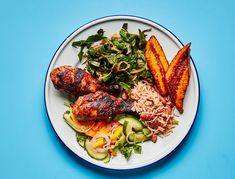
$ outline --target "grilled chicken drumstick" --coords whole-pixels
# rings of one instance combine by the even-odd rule
[[[71,97],[75,97],[75,98],[81,95],[86,94],[93,92],[93,93],[99,90],[105,91],[111,94],[116,94],[120,93],[120,87],[117,85],[106,85],[93,78],[92,75],[83,70],[79,68],[68,66],[63,66],[56,68],[50,73],[50,77],[56,89],[60,90],[67,93],[71,95]]]
[[[81,121],[102,120],[106,120],[115,115],[115,114],[119,114],[127,112],[133,112],[131,111],[132,103],[130,102],[124,101],[121,99],[115,97],[105,92],[101,91],[96,91],[98,92],[88,94],[83,96],[80,96],[75,102],[72,106],[72,110],[73,114],[77,119]]]

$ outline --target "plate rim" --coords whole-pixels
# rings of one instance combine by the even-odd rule
[[[46,72],[44,82],[44,104],[46,109],[46,113],[49,120],[50,124],[54,131],[57,136],[62,143],[67,148],[75,155],[84,161],[85,161],[89,164],[105,169],[114,170],[131,170],[141,168],[152,165],[155,163],[162,161],[164,159],[176,150],[189,134],[193,127],[198,114],[199,107],[200,101],[200,82],[198,72],[195,63],[193,59],[190,54],[191,63],[192,61],[195,70],[196,78],[198,89],[198,99],[196,109],[196,111],[191,125],[184,137],[179,141],[179,143],[170,150],[162,157],[159,159],[155,161],[153,161],[144,165],[131,167],[127,168],[114,168],[107,166],[107,167],[103,165],[99,165],[83,158],[74,152],[60,137],[53,125],[48,111],[46,95],[47,83],[48,76],[49,70],[54,59],[61,47],[71,36],[75,34],[76,31],[80,30],[80,32],[81,32],[86,29],[86,26],[91,27],[88,25],[93,24],[93,25],[107,21],[118,20],[132,20],[137,21],[148,24],[152,23],[153,24],[158,26],[162,28],[164,33],[168,33],[178,40],[178,41],[183,47],[184,45],[182,42],[174,33],[164,26],[154,21],[144,17],[132,15],[107,15],[109,16],[105,16],[94,19],[84,24],[77,28],[73,31],[63,40],[54,53],[51,59]]]

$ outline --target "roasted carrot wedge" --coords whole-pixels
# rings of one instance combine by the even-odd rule
[[[166,81],[165,76],[166,70],[167,70],[169,65],[165,55],[160,44],[156,38],[154,37],[156,36],[151,36],[147,43],[146,48],[145,54],[146,58],[146,61],[151,72],[155,80],[155,83],[159,92],[162,96],[166,96],[168,93],[166,85]]]
[[[174,58],[170,64],[168,70],[166,74],[166,78],[168,90],[170,97],[172,102],[181,114],[183,111],[183,103],[186,91],[189,83],[190,75],[190,47],[191,43],[188,43],[188,44],[178,51],[177,55]]]

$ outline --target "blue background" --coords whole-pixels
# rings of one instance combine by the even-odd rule
[[[235,39],[235,1],[198,0],[193,2],[188,0],[168,1],[147,0],[123,1],[119,0],[85,1],[76,0],[72,1],[48,1],[44,0],[36,1],[23,0],[17,1],[10,0],[6,1],[1,0],[0,5],[0,41],[1,111],[0,138],[0,178],[97,178],[108,177],[163,178],[235,178],[235,107],[234,103],[235,75],[235,49],[234,45]],[[49,63],[56,49],[67,36],[78,27],[96,18],[116,14],[127,14],[145,17],[157,22],[171,30],[183,43],[192,42],[192,50],[191,54],[195,62],[199,74],[201,89],[201,97],[199,111],[194,125],[189,135],[175,152],[164,160],[145,168],[132,171],[116,172],[98,168],[82,161],[67,149],[60,141],[51,127],[44,104],[44,80]]]

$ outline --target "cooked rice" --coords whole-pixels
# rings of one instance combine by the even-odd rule
[[[166,136],[170,134],[175,126],[176,125],[174,121],[174,109],[169,97],[163,98],[154,88],[153,84],[150,83],[146,81],[139,81],[132,90],[131,93],[131,97],[134,101],[134,106],[133,104],[132,110],[135,111],[140,114],[140,118],[143,123],[155,134],[159,136]]]

